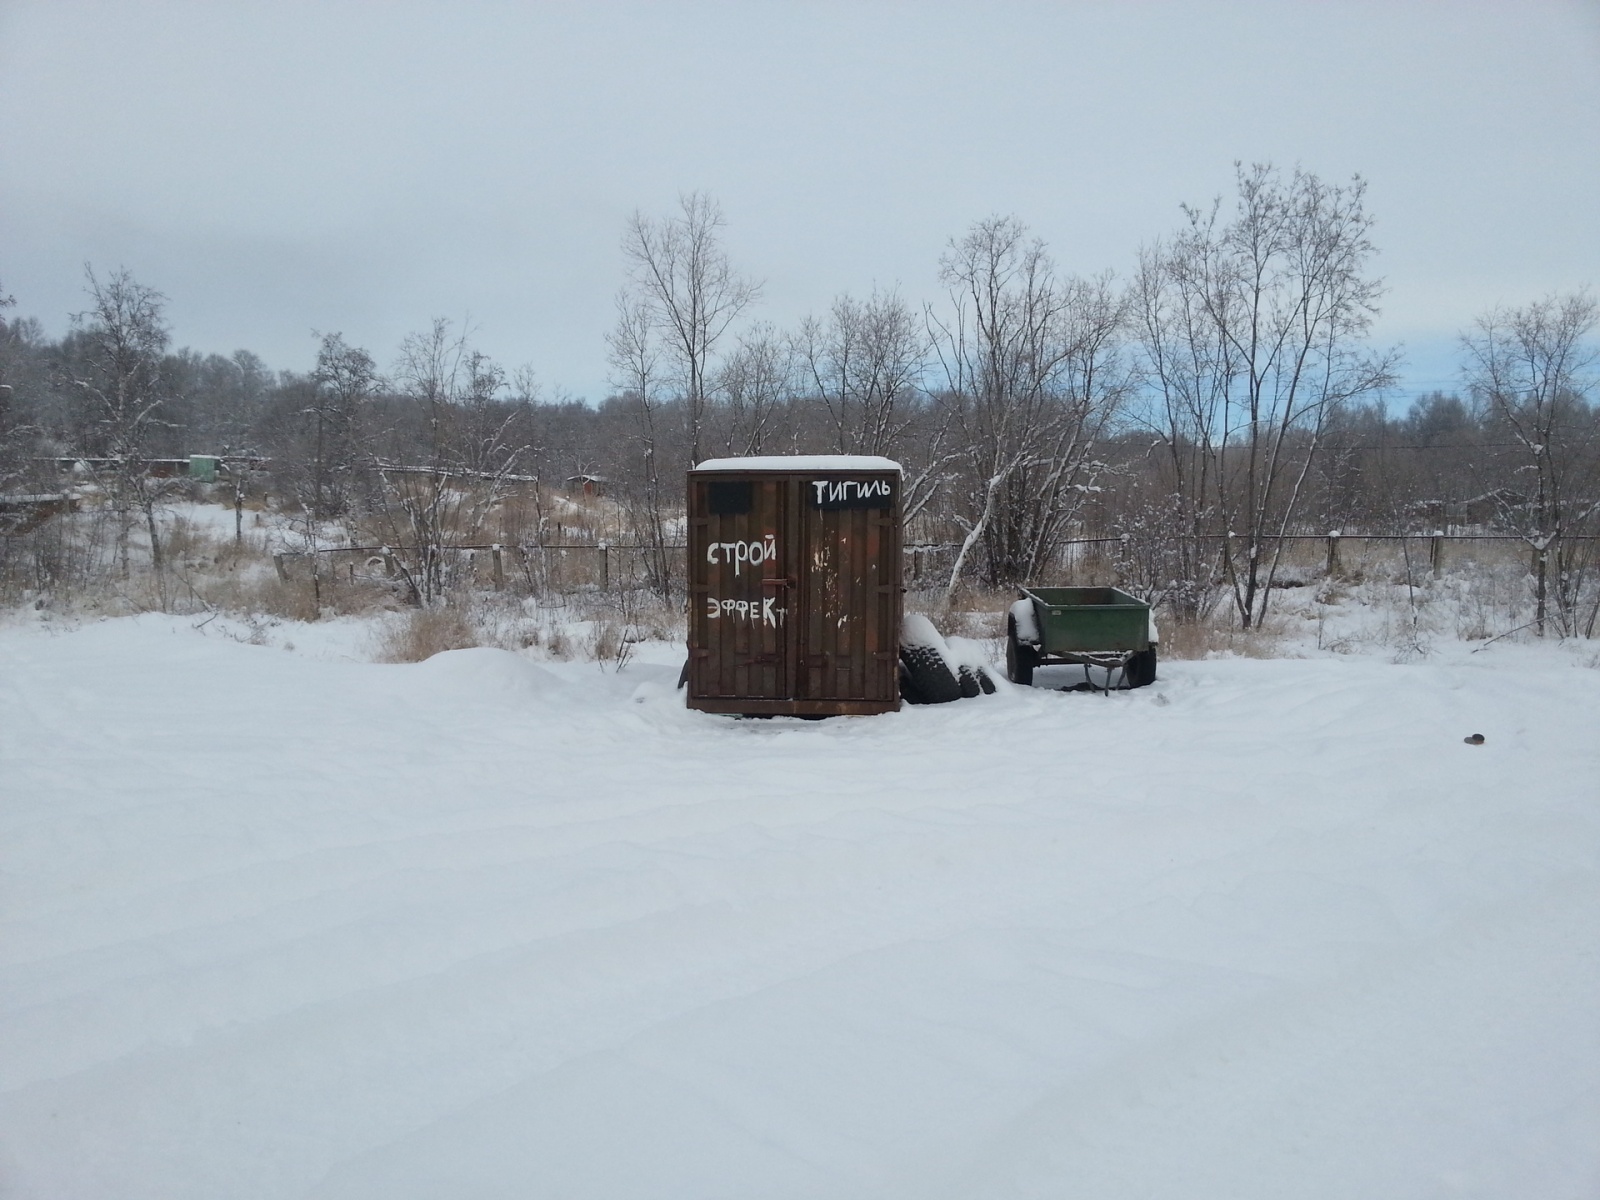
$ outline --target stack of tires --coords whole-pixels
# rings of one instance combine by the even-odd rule
[[[907,614],[903,620],[900,653],[900,690],[902,699],[909,704],[938,704],[995,692],[995,686],[983,664],[960,660],[928,619],[920,614]]]

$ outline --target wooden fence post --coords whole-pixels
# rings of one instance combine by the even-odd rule
[[[1327,558],[1326,575],[1330,578],[1335,578],[1339,575],[1340,569],[1339,542],[1342,531],[1334,530],[1329,533],[1327,540]]]
[[[601,541],[599,548],[601,554],[602,572],[602,590],[609,590],[609,547],[607,543]]]
[[[277,575],[280,581],[287,583],[289,578],[286,568],[285,561],[285,557],[283,553],[275,553],[273,557]]]
[[[1435,530],[1431,538],[1430,554],[1431,575],[1436,579],[1440,577],[1442,568],[1444,539],[1442,531]]]
[[[491,548],[492,552],[492,562],[493,582],[495,590],[504,590],[505,580],[503,565],[502,548],[500,544],[493,544]]]

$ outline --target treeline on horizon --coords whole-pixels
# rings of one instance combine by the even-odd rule
[[[894,291],[839,295],[825,312],[784,331],[758,319],[761,287],[727,260],[717,202],[693,192],[668,216],[635,215],[622,233],[626,270],[605,348],[613,393],[595,405],[545,394],[529,369],[510,371],[473,347],[470,332],[438,318],[387,357],[323,333],[311,372],[275,371],[248,349],[226,356],[174,349],[160,291],[122,270],[86,273],[86,306],[56,340],[0,293],[0,494],[51,490],[62,458],[95,460],[98,483],[125,525],[144,523],[158,558],[160,489],[136,465],[150,459],[207,452],[265,459],[263,485],[285,506],[323,522],[387,513],[396,530],[443,545],[515,478],[604,477],[640,544],[657,548],[652,583],[667,592],[685,467],[709,456],[802,453],[885,454],[905,464],[907,517],[921,539],[951,543],[949,591],[969,576],[994,587],[1049,574],[1066,539],[1091,533],[1140,539],[1143,586],[1182,620],[1228,603],[1246,628],[1266,615],[1283,545],[1277,535],[1334,530],[1399,533],[1466,522],[1522,536],[1535,551],[1539,609],[1567,631],[1592,631],[1600,505],[1600,414],[1594,402],[1596,303],[1586,291],[1483,313],[1460,337],[1461,391],[1431,393],[1389,413],[1396,357],[1369,340],[1380,294],[1363,181],[1331,184],[1308,172],[1239,165],[1230,198],[1186,209],[1178,228],[1143,247],[1132,279],[1067,275],[1016,217],[986,218],[950,241],[939,262],[944,302],[916,309]],[[445,487],[477,490],[481,503],[445,505]],[[434,492],[425,498],[403,468],[424,468]]]

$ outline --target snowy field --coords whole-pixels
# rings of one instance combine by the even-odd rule
[[[1584,1198],[1600,1196],[1600,679],[1592,647],[1446,646],[1407,666],[1373,656],[1165,663],[1155,687],[1109,697],[1035,689],[867,719],[740,721],[686,712],[672,687],[679,659],[665,646],[619,673],[472,649],[406,667],[359,663],[359,628],[306,626],[294,649],[243,644],[224,621],[149,616],[68,626],[18,618],[0,634],[0,1197],[21,1198],[828,1198]]]

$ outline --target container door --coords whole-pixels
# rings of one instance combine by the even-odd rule
[[[691,686],[695,695],[708,698],[792,699],[793,657],[789,637],[793,587],[790,484],[781,478],[722,480],[698,479],[692,485],[702,491],[689,510],[704,514],[693,520],[705,523],[703,535],[689,539],[699,561],[690,562]]]
[[[804,557],[800,565],[799,695],[800,699],[892,702],[895,696],[900,598],[898,477],[883,476],[871,479],[802,481],[798,500]]]

